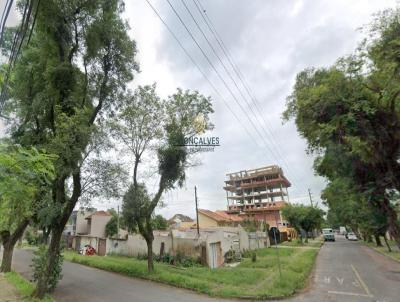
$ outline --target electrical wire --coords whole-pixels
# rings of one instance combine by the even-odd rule
[[[243,94],[241,89],[240,89],[230,73],[227,69],[215,50],[211,43],[202,30],[195,18],[186,4],[183,0],[181,0],[186,9],[196,24],[196,25],[217,57],[227,73],[234,83],[239,92],[248,105],[252,112],[259,122],[265,134],[270,137],[271,142],[274,149],[279,158],[282,158],[283,163],[288,172],[291,171],[297,180],[303,179],[297,174],[296,170],[291,170],[285,159],[285,157],[281,154],[280,150],[276,145],[276,139],[273,132],[270,130],[271,126],[261,113],[262,111],[258,104],[260,103],[255,96],[254,92],[250,92],[251,88],[247,85],[243,75],[235,62],[230,54],[223,41],[212,22],[208,17],[205,9],[201,5],[198,0],[192,0],[198,12],[209,30],[214,37],[224,54],[230,65],[232,69],[235,73],[242,85],[245,89],[249,97],[251,102],[247,102],[247,98]],[[255,107],[255,112],[252,107],[251,104]],[[265,123],[268,127],[263,127]],[[259,117],[263,120],[260,122]],[[207,18],[206,20],[205,15]]]
[[[7,0],[5,7],[3,11],[0,23],[1,27],[0,38],[0,46],[2,45],[4,32],[6,22],[8,18],[13,2],[13,0]]]
[[[189,35],[201,52],[205,58],[224,85],[233,98],[236,103],[240,108],[254,129],[260,137],[263,142],[264,142],[266,147],[274,158],[279,164],[280,161],[276,155],[272,150],[269,145],[264,136],[260,131],[258,127],[255,125],[253,121],[249,116],[245,109],[241,104],[233,92],[219,72],[211,61],[190,30],[175,8],[169,0],[167,2],[176,16],[177,16],[179,20]],[[199,24],[196,22],[197,26]],[[207,42],[209,40],[206,38]],[[290,170],[287,171],[290,173]],[[184,4],[186,7],[185,3]]]

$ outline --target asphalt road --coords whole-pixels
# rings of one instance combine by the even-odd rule
[[[293,302],[307,301],[312,302],[334,301],[347,302],[369,301],[390,302],[400,302],[400,264],[364,246],[358,242],[350,242],[340,236],[336,242],[329,242],[325,243],[318,255],[316,267],[313,273],[311,285],[305,292],[289,300]],[[53,296],[59,302],[85,301],[90,302],[127,302],[174,301],[178,302],[218,301],[228,301],[223,299],[215,299],[202,295],[198,295],[190,291],[176,288],[148,281],[126,277],[73,263],[65,261],[63,268],[63,277]],[[24,250],[16,250],[14,256],[13,269],[23,274],[26,278],[30,278],[31,272],[30,268],[31,252]]]
[[[393,260],[365,246],[359,242],[351,242],[347,240],[342,236],[336,236],[336,242],[326,242],[319,253],[315,269],[313,273],[311,285],[307,292],[296,297],[290,301],[300,301],[315,302],[328,301],[349,302],[368,301],[391,302],[400,302],[400,263]]]

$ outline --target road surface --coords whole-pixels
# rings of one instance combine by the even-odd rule
[[[291,302],[322,302],[326,301],[351,302],[365,301],[400,302],[400,264],[357,242],[351,242],[339,236],[336,242],[328,242],[324,244],[318,256],[310,287],[304,292],[289,300]],[[53,295],[57,302],[83,301],[88,302],[151,302],[155,301],[172,302],[229,301],[224,299],[215,299],[202,295],[198,295],[190,291],[167,286],[149,281],[126,277],[120,275],[91,268],[65,261],[63,268],[63,278]],[[31,252],[26,250],[15,250],[13,269],[30,279],[31,273],[30,264]]]

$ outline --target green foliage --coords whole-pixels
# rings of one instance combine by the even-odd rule
[[[35,302],[53,302],[54,300],[49,296],[45,296],[44,299],[35,299],[31,297],[32,294],[34,290],[34,284],[33,284],[17,273],[15,272],[10,272],[5,274],[5,276],[6,280],[12,284],[24,298],[24,301]]]
[[[155,230],[166,230],[168,226],[168,223],[166,219],[161,215],[155,215],[153,219],[152,220],[152,228]]]
[[[365,200],[371,208],[388,218],[389,229],[400,247],[400,229],[394,207],[390,200],[393,193],[400,190],[400,101],[400,71],[399,49],[400,45],[399,24],[400,8],[382,12],[370,27],[370,34],[353,55],[340,59],[330,68],[309,68],[299,73],[292,94],[288,97],[287,108],[283,115],[285,119],[293,118],[300,133],[307,141],[309,150],[319,156],[315,162],[315,169],[318,174],[325,177],[331,182],[340,181],[344,182],[349,180],[353,188],[350,192],[350,197],[344,196],[343,199],[349,199],[349,207],[353,207],[352,203]],[[364,196],[355,198],[354,191]]]
[[[122,17],[124,3],[120,0],[104,0],[82,1],[49,0],[42,1],[37,15],[35,27],[29,45],[24,45],[11,77],[8,98],[6,102],[6,113],[10,118],[9,130],[13,141],[25,147],[45,148],[49,152],[58,156],[55,162],[56,177],[53,182],[48,207],[50,215],[42,215],[51,218],[46,223],[53,231],[52,242],[58,243],[64,227],[73,209],[86,188],[87,183],[84,179],[101,170],[87,171],[90,165],[85,165],[86,160],[100,155],[101,151],[95,147],[101,142],[98,138],[105,123],[105,119],[114,114],[120,103],[127,84],[133,79],[133,72],[140,70],[135,60],[136,46],[128,34],[128,25]],[[48,251],[49,261],[45,263],[36,296],[43,297],[48,277],[57,261],[57,250]],[[51,249],[57,249],[57,244],[53,244]],[[96,178],[101,179],[101,175]]]
[[[40,198],[43,192],[48,189],[55,174],[53,163],[56,157],[39,151],[36,148],[26,149],[19,146],[2,145],[0,147],[0,232],[5,233],[12,234],[22,221],[31,219],[36,214],[40,207]]]
[[[253,262],[249,259],[244,259],[239,266],[233,268],[229,267],[223,267],[216,269],[198,266],[191,266],[184,269],[161,262],[155,263],[154,273],[148,274],[146,261],[131,258],[118,256],[101,257],[97,256],[88,257],[69,252],[65,254],[66,259],[79,263],[133,277],[139,277],[197,291],[214,296],[229,298],[239,298],[264,299],[274,297],[287,297],[302,289],[306,284],[317,254],[317,249],[306,250],[302,249],[280,249],[279,254],[282,266],[282,278],[285,282],[280,282],[278,264],[276,260],[276,250],[269,248],[256,250],[257,261]]]
[[[43,235],[40,235],[36,230],[36,232],[30,228],[28,226],[28,228],[25,233],[25,238],[28,244],[36,246],[43,242]]]
[[[48,248],[43,245],[38,248],[34,253],[34,257],[32,261],[33,273],[33,278],[35,282],[44,274],[49,274],[49,278],[47,286],[48,286],[47,291],[51,292],[55,289],[58,282],[62,277],[62,265],[63,261],[62,248],[59,249],[55,255],[56,259],[55,265],[51,267],[51,272],[44,271],[46,268],[46,263],[48,260]]]
[[[118,233],[118,217],[113,215],[111,219],[110,219],[106,225],[105,229],[105,233],[106,237],[113,237],[117,235]]]
[[[151,244],[153,240],[153,227],[165,228],[165,222],[158,226],[159,221],[152,219],[155,207],[159,204],[163,193],[178,186],[182,187],[186,176],[185,171],[190,165],[188,152],[185,146],[185,136],[199,133],[212,128],[212,124],[209,121],[209,114],[213,112],[210,99],[203,96],[197,92],[183,91],[178,89],[177,93],[171,96],[165,101],[161,101],[155,92],[155,85],[138,88],[133,95],[128,95],[117,120],[111,123],[111,129],[131,152],[134,158],[133,181],[123,198],[123,217],[129,231],[138,230],[147,242],[149,255],[151,255]],[[160,178],[158,189],[155,195],[150,197],[144,184],[138,181],[138,168],[144,153],[155,150],[151,146],[155,146],[158,162],[158,171]],[[149,272],[153,270],[152,258],[148,257]],[[202,123],[197,122],[201,117]]]
[[[256,262],[257,258],[257,256],[256,252],[253,251],[251,256],[251,260],[253,263]]]
[[[311,232],[316,229],[320,229],[322,224],[324,220],[323,218],[324,212],[320,209],[315,207],[302,205],[295,205],[287,204],[282,210],[282,214],[285,218],[300,234],[302,229],[307,232]]]

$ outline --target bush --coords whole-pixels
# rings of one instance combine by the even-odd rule
[[[244,250],[242,253],[242,257],[245,258],[251,258],[252,256],[252,251],[248,250]]]
[[[253,251],[251,257],[252,262],[256,262],[257,258],[256,253],[257,252]]]
[[[186,256],[181,252],[177,252],[176,256],[166,253],[162,255],[163,256],[153,254],[153,260],[157,262],[166,263],[172,265],[180,266],[185,267],[190,267],[201,266],[201,262],[200,259],[197,259],[193,257],[187,256]],[[147,254],[139,254],[136,258],[139,260],[146,260],[148,259]]]
[[[47,252],[49,251],[45,245],[41,245],[38,250],[34,252],[34,257],[32,261],[33,263],[32,265],[34,273],[33,274],[33,278],[35,282],[42,276],[48,273],[46,270],[46,263],[48,255]],[[62,271],[63,256],[62,255],[62,247],[58,250],[56,264],[52,269],[50,273],[48,285],[48,292],[52,292],[56,287],[58,282],[62,277],[61,271]]]
[[[33,231],[28,229],[25,234],[25,238],[27,241],[29,245],[35,245],[35,246],[39,244],[42,240],[42,238],[43,236],[38,234],[37,232],[33,232]]]

